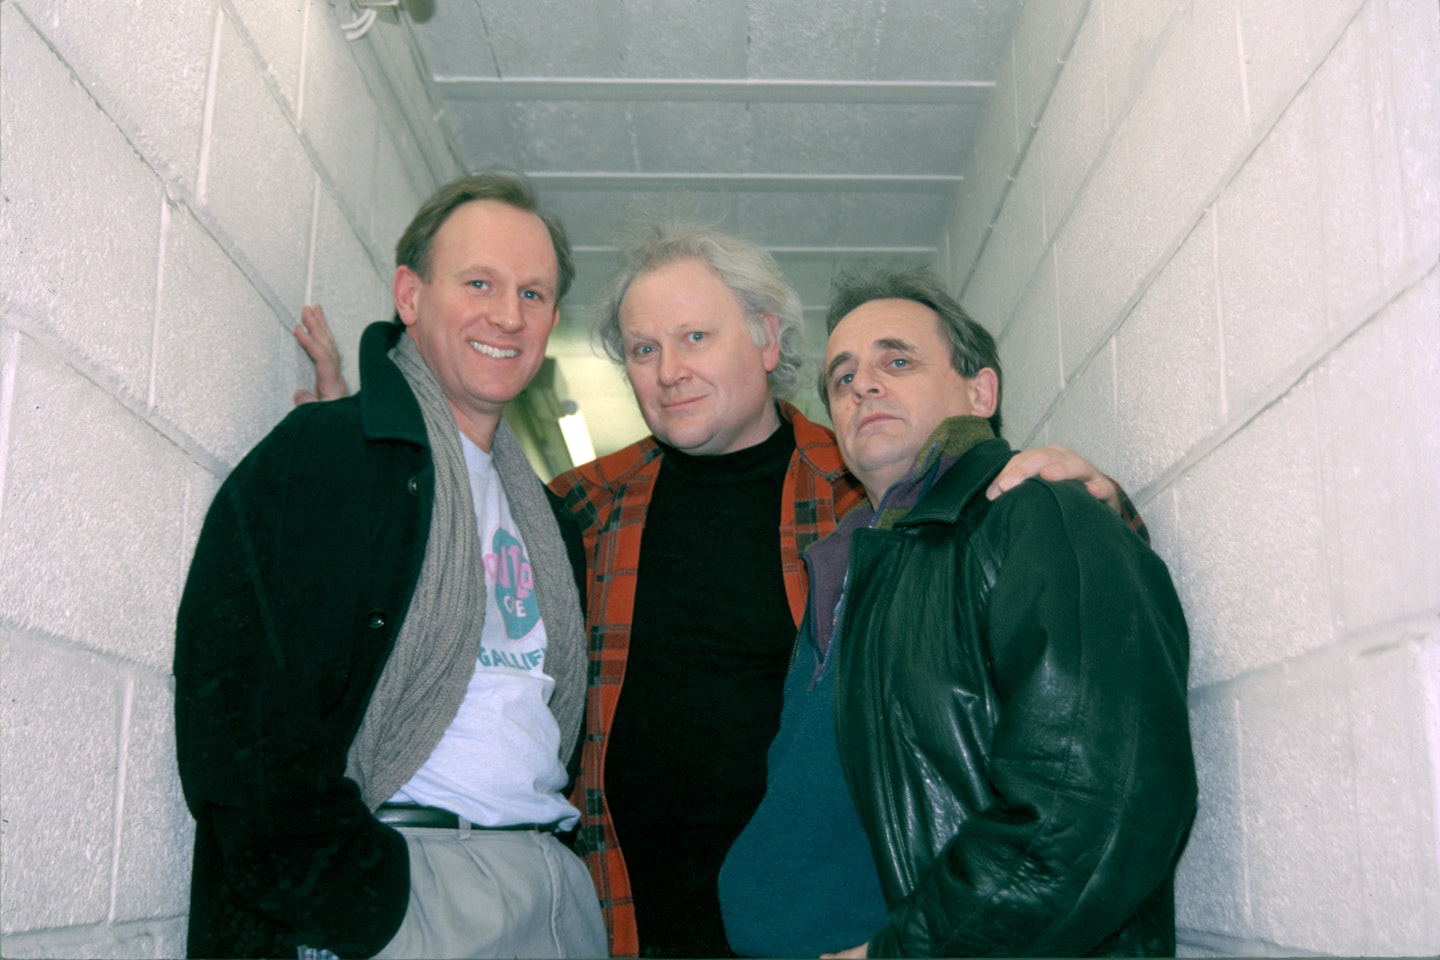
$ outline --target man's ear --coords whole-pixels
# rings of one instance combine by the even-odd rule
[[[979,370],[975,376],[967,379],[967,388],[973,415],[987,419],[993,416],[998,406],[999,380],[996,372],[993,368],[985,367]]]
[[[781,353],[778,335],[778,319],[773,313],[761,312],[760,317],[766,333],[766,344],[762,349],[762,355],[766,372],[772,372],[778,365]]]
[[[416,300],[419,288],[423,281],[410,267],[402,265],[396,269],[392,282],[392,291],[397,313],[405,325],[413,327],[417,318]]]

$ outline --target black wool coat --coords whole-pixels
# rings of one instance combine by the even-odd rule
[[[187,804],[196,821],[188,952],[203,957],[293,957],[299,944],[328,948],[342,957],[370,956],[388,943],[404,917],[410,889],[405,838],[373,817],[345,772],[347,754],[404,618],[421,571],[434,503],[434,471],[421,411],[403,375],[385,354],[404,333],[399,323],[379,323],[365,330],[361,348],[362,392],[342,400],[299,406],[245,457],[219,489],[200,535],[178,614],[174,666],[178,764]],[[581,548],[567,521],[561,520],[573,560]]]

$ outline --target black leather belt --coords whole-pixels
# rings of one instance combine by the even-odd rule
[[[375,813],[376,818],[387,825],[419,828],[466,829],[489,831],[517,831],[554,833],[559,823],[538,824],[526,823],[492,826],[473,824],[452,812],[443,809],[415,804],[386,803],[381,805]]]

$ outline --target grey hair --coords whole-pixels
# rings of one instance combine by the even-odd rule
[[[767,333],[761,314],[772,314],[776,319],[780,359],[767,376],[769,391],[777,399],[790,399],[801,383],[803,324],[803,309],[798,295],[785,280],[773,256],[752,242],[699,225],[667,219],[657,219],[641,224],[619,248],[619,267],[600,294],[594,309],[593,339],[615,363],[624,364],[625,352],[620,323],[620,307],[630,286],[639,277],[676,262],[695,259],[708,267],[732,292],[742,307],[754,344],[764,347]]]

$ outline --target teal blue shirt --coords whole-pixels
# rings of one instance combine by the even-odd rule
[[[840,765],[835,731],[832,663],[838,642],[833,641],[823,664],[807,622],[797,654],[786,679],[779,731],[769,750],[766,794],[758,810],[731,848],[720,873],[719,890],[726,935],[732,949],[741,956],[808,957],[858,946],[889,923],[874,862]]]

